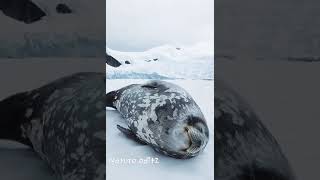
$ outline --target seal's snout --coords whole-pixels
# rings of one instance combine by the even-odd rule
[[[186,150],[187,153],[191,155],[199,153],[200,151],[204,149],[208,141],[208,139],[202,131],[204,130],[200,129],[200,130],[196,128],[191,126],[187,126],[186,129],[188,135],[190,140],[190,145]]]
[[[196,156],[204,150],[209,140],[209,130],[207,125],[203,119],[195,117],[188,117],[185,121],[181,121],[184,123],[180,123],[175,126],[172,130],[168,139],[166,139],[166,142],[170,142],[168,148],[171,152],[171,156],[174,157],[181,159],[188,159]]]

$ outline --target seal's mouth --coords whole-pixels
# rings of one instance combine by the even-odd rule
[[[203,150],[206,145],[208,140],[206,136],[205,136],[203,132],[202,132],[196,128],[192,126],[187,126],[185,129],[188,135],[190,142],[190,144],[188,148],[184,150],[187,154],[186,155],[188,156],[192,156],[197,154],[202,150]]]

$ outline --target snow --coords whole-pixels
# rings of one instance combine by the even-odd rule
[[[37,154],[27,147],[18,143],[10,141],[0,140],[0,158],[1,160],[0,165],[0,169],[1,179],[6,180],[44,180],[42,179],[51,180],[57,180],[52,171],[48,167],[45,161],[39,158]]]
[[[130,77],[132,79],[144,77],[145,78],[154,77],[158,76],[159,79],[169,78],[170,79],[213,79],[213,68],[214,70],[213,51],[211,45],[207,42],[200,42],[191,46],[177,45],[165,45],[153,48],[143,52],[121,52],[107,48],[107,53],[119,61],[122,65],[116,68],[109,66],[108,65],[106,70],[107,74],[107,78],[112,79],[116,78],[121,79]],[[139,77],[134,73],[139,72]],[[126,60],[130,62],[130,64],[126,64]]]
[[[116,124],[124,125],[125,128],[124,120],[117,111],[107,108],[106,116],[107,120],[107,140],[106,138],[107,154],[106,158],[107,160],[107,180],[114,180],[133,178],[141,180],[160,179],[175,180],[179,179],[190,180],[198,179],[199,180],[212,180],[214,176],[214,138],[213,134],[214,126],[214,112],[213,81],[207,80],[168,80],[168,81],[176,84],[187,90],[200,107],[208,123],[210,131],[210,139],[208,144],[204,151],[197,157],[187,160],[180,160],[164,156],[154,151],[151,147],[147,146],[141,145],[126,137],[116,128]],[[109,92],[133,83],[142,83],[148,80],[116,79],[118,80],[106,80],[106,92]],[[139,159],[146,160],[146,163],[139,163]],[[137,162],[133,164],[135,158]],[[158,163],[155,162],[158,157]],[[152,163],[152,157],[154,162]],[[120,162],[116,162],[117,159]],[[121,159],[123,160],[121,164]]]

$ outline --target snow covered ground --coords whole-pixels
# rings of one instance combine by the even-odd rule
[[[8,141],[0,140],[0,172],[2,180],[45,180],[43,179],[50,180],[59,180],[55,176],[52,171],[48,166],[46,162],[39,158],[37,154],[29,148],[17,143]]]
[[[116,68],[109,66],[108,65],[106,70],[108,79],[123,79],[128,78],[132,79],[139,78],[150,78],[148,77],[163,79],[213,79],[213,71],[214,67],[213,54],[213,49],[209,43],[202,42],[191,46],[175,45],[165,45],[153,48],[143,52],[121,52],[107,48],[107,53],[119,61],[122,65]]]
[[[203,153],[193,159],[185,160],[179,160],[164,156],[156,152],[148,146],[141,145],[125,137],[116,127],[117,124],[123,125],[124,121],[118,112],[112,109],[107,108],[107,130],[106,128],[107,136],[106,143],[107,147],[107,180],[115,180],[132,178],[142,180],[158,179],[175,180],[179,179],[190,180],[214,180],[214,138],[213,134],[214,124],[214,112],[213,81],[203,80],[168,80],[171,82],[181,86],[187,90],[200,107],[208,123],[210,131],[210,140]],[[137,80],[120,79],[116,80],[106,80],[106,92],[109,92],[133,83],[143,83],[148,80]],[[145,164],[133,164],[117,163],[112,160],[131,159],[137,159],[138,162],[140,158],[147,160],[148,157],[153,158],[158,158],[158,163],[156,162],[149,161]]]

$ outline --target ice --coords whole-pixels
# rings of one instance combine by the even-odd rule
[[[51,180],[57,180],[51,169],[49,169],[48,165],[33,151],[29,148],[15,142],[10,141],[0,140],[0,169],[1,179],[6,180],[44,180],[42,179]]]

